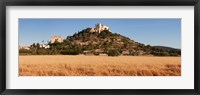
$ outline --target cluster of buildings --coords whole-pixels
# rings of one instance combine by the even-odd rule
[[[52,36],[50,40],[51,43],[53,43],[57,41],[58,42],[62,42],[63,41],[62,36]],[[30,46],[26,45],[22,46],[19,46],[19,49],[23,49],[30,50]],[[47,44],[40,44],[40,48],[44,48],[47,49],[51,47]]]

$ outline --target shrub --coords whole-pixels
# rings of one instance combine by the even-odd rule
[[[117,50],[110,50],[107,52],[108,56],[119,56],[120,54],[121,53]]]
[[[79,53],[79,51],[73,50],[61,50],[61,52],[60,53],[64,55],[78,55]]]
[[[155,56],[169,56],[169,53],[167,52],[152,52],[154,53],[150,53],[153,54]]]
[[[27,55],[31,54],[31,51],[29,50],[23,49],[19,49],[19,54],[22,55]]]

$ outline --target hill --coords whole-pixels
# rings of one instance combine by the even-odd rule
[[[69,36],[65,39],[64,39],[62,43],[56,43],[50,44],[51,48],[51,49],[59,45],[60,48],[59,49],[61,54],[76,54],[95,55],[99,55],[106,54],[110,56],[127,55],[131,55],[135,56],[140,55],[145,55],[164,56],[180,56],[180,52],[179,50],[171,49],[166,49],[158,47],[154,47],[149,45],[145,45],[143,44],[130,39],[130,38],[124,36],[116,33],[113,33],[109,30],[102,30],[100,33],[96,32],[91,32],[91,29],[93,28],[88,28],[78,32],[71,36]]]
[[[117,56],[121,55],[136,56],[147,56],[145,55],[152,56],[180,56],[181,54],[181,50],[160,46],[154,46],[146,45],[142,44],[122,35],[116,33],[112,33],[110,29],[107,27],[100,24],[95,25],[98,28],[87,28],[82,30],[77,33],[73,34],[72,36],[68,36],[61,42],[56,41],[53,43],[49,42],[48,44],[51,48],[46,48],[40,47],[39,43],[36,44],[34,43],[30,46],[30,50],[20,49],[19,52],[21,54],[43,55],[53,55],[57,54],[70,55],[76,55],[80,54],[89,55],[100,55]]]
[[[153,46],[153,47],[162,49],[167,50],[176,50],[180,51],[180,49],[170,47],[162,46]]]

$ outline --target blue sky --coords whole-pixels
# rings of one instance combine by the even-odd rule
[[[96,23],[101,23],[108,26],[112,31],[112,32],[120,34],[129,37],[129,38],[138,42],[146,44],[146,45],[149,44],[153,46],[167,46],[177,48],[181,48],[181,19],[135,19],[129,18],[131,19],[19,19],[19,45],[30,45],[34,43],[42,43],[43,39],[47,44],[47,41],[50,41],[51,36],[56,35],[61,35],[64,39],[68,36],[73,35],[74,33],[86,28],[89,27],[94,28]]]

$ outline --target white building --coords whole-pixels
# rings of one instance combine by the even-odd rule
[[[40,48],[45,48],[46,49],[50,48],[50,46],[46,44],[40,44]]]

